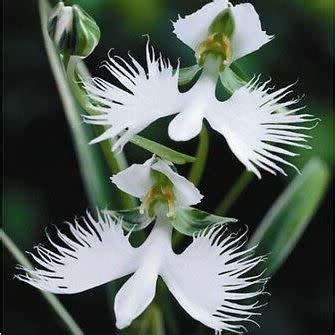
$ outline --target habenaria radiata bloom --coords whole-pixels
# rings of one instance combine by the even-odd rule
[[[176,141],[190,140],[199,134],[205,118],[213,128],[224,136],[230,148],[238,159],[261,179],[260,168],[274,174],[279,173],[287,174],[280,165],[296,167],[287,160],[287,156],[297,156],[294,152],[282,147],[287,145],[295,147],[310,148],[305,142],[311,137],[300,132],[314,127],[301,126],[301,123],[318,120],[309,114],[296,114],[302,108],[296,107],[297,99],[283,100],[290,92],[291,85],[277,90],[267,87],[270,82],[261,83],[255,78],[235,91],[227,101],[217,101],[215,94],[216,87],[222,68],[222,60],[225,67],[234,60],[256,50],[271,39],[262,29],[257,13],[251,4],[229,5],[226,0],[217,0],[206,5],[195,13],[177,20],[174,24],[176,36],[194,49],[204,41],[205,45],[203,52],[206,56],[203,60],[201,76],[192,88],[181,94],[178,89],[178,69],[174,72],[169,62],[160,56],[156,58],[153,50],[146,46],[147,71],[130,55],[130,64],[118,57],[110,57],[110,62],[104,65],[122,85],[122,89],[99,78],[93,78],[93,84],[87,83],[86,89],[91,99],[96,102],[97,115],[84,117],[88,123],[103,125],[109,127],[103,134],[92,141],[94,143],[109,138],[118,138],[112,149],[120,149],[137,133],[159,118],[170,115],[177,114],[169,125],[168,131],[170,138]],[[224,35],[222,47],[223,54],[218,53],[217,40],[207,42],[206,37],[211,36],[209,29],[211,23],[222,10],[231,10],[233,25],[229,31],[229,38]],[[210,46],[213,41],[214,47]]]
[[[40,246],[36,247],[36,253],[31,255],[42,268],[23,269],[26,273],[16,276],[21,280],[39,289],[59,294],[68,294],[81,292],[129,274],[133,274],[120,289],[115,298],[116,326],[120,329],[126,327],[145,310],[154,298],[158,275],[162,278],[173,295],[188,314],[220,334],[224,329],[238,333],[244,331],[246,322],[254,322],[251,318],[259,313],[254,310],[261,306],[257,298],[262,294],[265,281],[261,275],[249,274],[265,258],[253,256],[254,248],[243,249],[246,233],[240,235],[227,233],[227,229],[220,225],[214,225],[193,235],[193,242],[180,254],[175,254],[171,246],[172,226],[163,203],[157,203],[155,210],[155,225],[146,240],[140,247],[134,248],[129,241],[129,234],[125,235],[122,228],[122,218],[117,218],[106,211],[97,213],[96,219],[89,212],[83,219],[83,225],[76,220],[74,225],[69,224],[69,235],[57,230],[60,244],[48,235],[53,250]],[[178,189],[178,177],[162,164],[158,164],[154,167],[160,169],[165,176],[169,175],[182,203],[189,204],[199,201],[199,193],[185,184]],[[133,188],[120,176],[115,178],[120,186],[141,197],[148,190],[145,177],[145,182],[141,187],[140,182]],[[139,178],[131,173],[139,172],[138,165],[128,170],[122,177],[130,176],[132,180]],[[247,303],[250,298],[256,301]],[[142,172],[149,166],[148,162]]]
[[[294,152],[281,147],[282,145],[309,148],[305,143],[309,136],[300,132],[314,127],[301,126],[301,123],[318,120],[309,114],[295,114],[302,108],[295,107],[289,111],[288,107],[294,106],[299,100],[283,100],[289,94],[291,85],[277,90],[267,87],[268,82],[262,84],[255,78],[245,85],[235,91],[229,99],[225,101],[216,100],[215,91],[219,75],[220,59],[209,56],[203,67],[201,76],[192,88],[183,94],[178,91],[178,71],[174,74],[171,66],[168,61],[164,62],[161,57],[154,59],[154,52],[150,52],[147,44],[147,54],[148,74],[132,57],[131,59],[138,73],[126,62],[123,68],[115,59],[111,58],[111,63],[106,66],[111,72],[130,92],[119,88],[99,78],[94,79],[95,85],[85,84],[91,98],[99,103],[96,107],[97,115],[85,117],[86,122],[110,127],[105,133],[93,140],[92,143],[120,136],[114,145],[113,149],[121,148],[131,137],[159,118],[174,114],[178,114],[170,123],[168,130],[169,135],[173,140],[180,141],[190,140],[199,134],[204,118],[208,121],[211,127],[223,135],[232,151],[248,170],[253,172],[260,178],[260,168],[274,174],[278,172],[286,175],[285,171],[280,167],[278,163],[295,167],[282,156],[296,156]]]

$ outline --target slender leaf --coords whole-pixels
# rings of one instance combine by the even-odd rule
[[[135,135],[130,141],[138,146],[154,154],[175,164],[183,164],[193,162],[195,161],[195,158],[191,156],[184,154],[169,148],[151,140],[138,136],[140,135]]]
[[[330,177],[329,169],[319,158],[313,158],[307,164],[300,175],[295,178],[273,205],[266,215],[250,241],[248,246],[253,246],[258,244],[257,251],[258,254],[268,254],[267,267],[267,274],[269,275],[278,269],[288,256],[300,238],[318,207],[327,187]]]

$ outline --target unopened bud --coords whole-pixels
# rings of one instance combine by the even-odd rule
[[[71,55],[73,56],[86,57],[92,52],[98,43],[100,38],[100,30],[95,21],[95,20],[80,7],[76,5],[70,6],[65,6],[63,2],[59,2],[52,10],[49,16],[48,23],[48,31],[51,38],[59,49],[61,53]]]

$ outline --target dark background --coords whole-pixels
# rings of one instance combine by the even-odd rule
[[[4,79],[5,144],[4,229],[22,250],[30,249],[40,241],[45,241],[44,229],[47,225],[58,223],[84,213],[88,203],[79,174],[73,146],[43,45],[36,1],[5,1]],[[272,42],[238,63],[248,74],[261,73],[266,77],[270,76],[277,87],[299,80],[294,88],[298,95],[304,95],[307,111],[321,118],[322,122],[315,130],[311,131],[313,150],[303,154],[296,162],[301,168],[311,155],[319,155],[332,169],[334,158],[334,116],[332,112],[332,81],[334,4],[332,0],[307,1],[303,0],[280,1],[276,0],[252,1],[261,17],[263,29],[277,36]],[[333,190],[329,190],[320,208],[288,260],[274,276],[267,288],[272,296],[260,319],[261,329],[251,327],[250,334],[293,335],[331,334],[332,303],[331,212]],[[143,60],[146,39],[140,36],[148,33],[154,46],[175,65],[179,56],[183,65],[192,65],[194,61],[191,51],[174,37],[170,20],[198,9],[206,1],[148,0],[77,0],[79,4],[95,18],[102,31],[101,43],[86,62],[93,74],[109,79],[107,72],[98,67],[112,46],[123,57],[129,49],[136,58]],[[37,290],[13,279],[15,261],[4,251],[5,334],[64,334],[64,329]],[[230,151],[221,137],[211,132],[211,145],[207,169],[199,190],[206,196],[200,207],[209,211],[214,209],[244,168]],[[114,334],[114,321],[105,287],[100,287],[77,295],[61,296],[61,300],[87,334]],[[265,175],[261,181],[254,180],[236,203],[229,214],[248,226],[252,232],[295,172],[290,170],[290,178]],[[193,154],[197,141],[188,142],[184,148],[167,139],[166,133],[159,130],[167,124],[163,120],[147,131],[148,136],[177,149]],[[125,150],[130,163],[141,162],[148,157],[147,153],[129,143]],[[198,324],[176,306],[179,322],[183,329],[194,329]],[[186,174],[188,166],[183,166],[179,171]],[[201,334],[212,334],[208,328]]]

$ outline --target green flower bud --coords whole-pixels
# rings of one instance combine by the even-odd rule
[[[220,70],[223,71],[225,67],[230,65],[232,59],[231,38],[234,31],[234,20],[231,9],[227,8],[217,15],[211,24],[208,30],[208,36],[203,42],[199,44],[195,54],[197,62],[200,66],[203,66],[205,62],[208,55],[213,55],[217,57],[221,57],[221,63]]]
[[[51,38],[59,49],[62,54],[73,55],[71,56],[87,57],[94,49],[98,43],[100,38],[100,30],[93,18],[80,7],[76,5],[70,6],[64,6],[64,2],[59,2],[52,10],[49,16],[48,23],[48,31]]]

